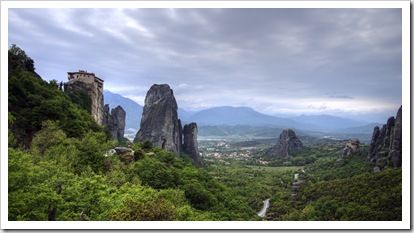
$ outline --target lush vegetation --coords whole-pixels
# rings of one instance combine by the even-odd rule
[[[72,102],[70,97],[60,90],[56,81],[47,82],[38,77],[34,72],[33,61],[18,47],[12,46],[8,53],[11,70],[8,76],[8,110],[14,121],[9,127],[15,138],[18,145],[28,148],[34,136],[41,128],[42,122],[49,120],[57,122],[59,128],[65,132],[69,137],[82,138],[91,130],[95,132],[103,132],[103,130],[93,119],[89,112],[85,110],[79,105]],[[79,98],[84,95],[78,95]]]
[[[335,221],[349,220],[370,221],[401,220],[402,195],[401,182],[402,177],[401,168],[388,168],[382,171],[374,172],[375,164],[366,161],[366,145],[361,146],[361,155],[356,155],[343,158],[339,156],[345,142],[331,141],[326,141],[305,146],[303,151],[292,154],[292,160],[282,160],[264,156],[260,154],[254,155],[248,160],[241,161],[236,158],[227,156],[215,159],[208,159],[207,166],[210,173],[233,189],[239,195],[246,196],[250,207],[257,211],[261,210],[263,200],[270,198],[270,206],[264,218],[269,221],[302,221],[306,220]],[[292,184],[298,180],[306,182],[300,186],[297,197],[292,197]],[[259,161],[267,161],[267,164],[258,166]],[[227,148],[215,152],[226,153]],[[255,146],[250,142],[242,146]],[[295,173],[300,179],[295,180]]]
[[[83,139],[68,138],[63,131],[55,129],[59,126],[52,122],[47,122],[42,129],[36,135],[29,151],[9,148],[9,220],[257,220],[255,213],[247,204],[243,198],[205,172],[177,158],[173,154],[154,147],[146,148],[141,144],[136,144],[132,148],[139,155],[136,162],[124,163],[119,156],[104,157],[105,151],[113,146],[110,142],[106,142],[103,133],[89,132]]]
[[[263,144],[251,141],[235,143],[220,147],[220,157],[208,157],[205,168],[196,168],[191,158],[183,153],[179,159],[171,153],[152,146],[150,142],[130,144],[134,155],[113,155],[107,151],[121,143],[110,140],[110,135],[94,121],[88,111],[91,99],[82,91],[74,93],[70,96],[63,92],[56,81],[46,82],[36,75],[33,61],[19,48],[13,45],[9,51],[9,71],[8,156],[8,220],[43,221],[71,221],[86,220],[103,221],[172,220],[337,220],[401,220],[401,169],[388,168],[382,171],[373,172],[374,165],[365,161],[366,153],[362,147],[362,155],[337,159],[342,146],[341,142],[314,144],[307,146],[305,150],[292,155],[292,159],[285,161],[259,155]],[[295,174],[307,183],[300,187],[298,195],[292,199],[291,194]],[[257,216],[257,212],[262,208],[263,200],[270,198],[270,207],[264,219]]]
[[[389,168],[382,171],[374,172],[374,164],[366,162],[366,154],[359,156],[352,156],[343,158],[339,158],[328,153],[327,156],[321,156],[315,162],[304,167],[303,172],[298,172],[300,179],[307,182],[299,188],[298,195],[292,199],[291,193],[276,193],[270,200],[271,204],[267,218],[269,220],[286,220],[293,221],[300,220],[337,221],[341,220],[350,221],[377,221],[392,220],[396,221],[401,220],[402,194],[402,175],[401,168]]]
[[[294,198],[287,194],[275,194],[270,201],[272,203],[269,209],[269,213],[267,217],[270,220],[286,220],[293,221],[300,220],[337,221],[341,220],[350,221],[387,221],[391,220],[398,221],[402,221],[402,205],[401,168],[390,168],[383,171],[375,173],[366,173],[342,179],[335,179],[314,183],[310,182],[299,189],[298,197]]]

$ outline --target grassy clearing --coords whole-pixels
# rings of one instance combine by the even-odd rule
[[[256,170],[262,170],[276,172],[281,172],[292,171],[296,171],[305,167],[303,166],[284,166],[278,167],[260,166],[251,165],[247,165],[245,166]]]

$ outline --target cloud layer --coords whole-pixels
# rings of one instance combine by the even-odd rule
[[[249,106],[258,111],[269,114],[332,114],[341,115],[394,114],[401,103],[402,75],[401,66],[402,42],[401,9],[329,9],[9,9],[9,45],[16,44],[27,52],[34,60],[38,72],[43,78],[66,81],[66,72],[82,69],[94,72],[105,81],[105,88],[133,99],[142,104],[147,90],[153,83],[168,83],[174,90],[179,106],[189,110],[198,110],[209,107],[229,105],[236,106]]]

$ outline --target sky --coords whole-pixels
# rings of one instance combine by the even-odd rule
[[[350,9],[344,8],[248,9],[179,9],[175,8],[147,9],[124,8],[120,9],[87,9],[79,8],[25,9],[20,8],[8,10],[8,45],[15,44],[24,50],[35,62],[36,71],[46,80],[67,81],[67,72],[82,70],[93,72],[104,81],[104,88],[134,100],[143,106],[146,93],[153,84],[167,83],[173,89],[179,108],[195,111],[218,106],[247,106],[265,114],[281,116],[294,116],[302,114],[325,114],[362,119],[371,122],[385,122],[389,116],[395,115],[402,101],[402,9]]]

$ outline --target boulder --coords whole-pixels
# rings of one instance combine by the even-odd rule
[[[122,162],[125,164],[126,164],[130,163],[134,161],[134,151],[132,149],[125,147],[115,147],[114,149]]]

